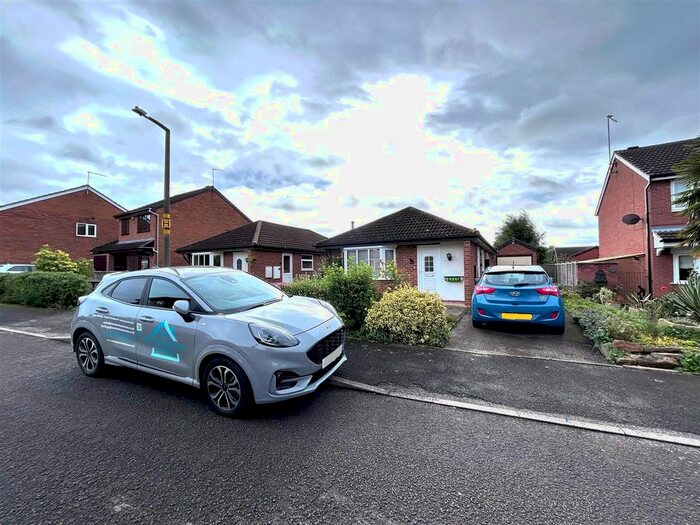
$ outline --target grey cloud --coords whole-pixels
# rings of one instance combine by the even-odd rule
[[[290,198],[291,199],[278,199],[270,203],[270,208],[290,212],[296,212],[300,211],[302,212],[311,211],[315,209],[314,205],[307,203],[301,203],[294,200]]]
[[[66,144],[56,152],[57,157],[89,162],[97,166],[103,165],[103,159],[99,156],[91,149],[84,145],[73,142],[66,143]]]
[[[407,207],[412,206],[426,211],[430,209],[430,205],[425,199],[417,198],[418,199],[402,200],[382,200],[373,202],[373,205],[379,208],[386,209],[398,209]]]
[[[566,218],[554,218],[543,221],[543,223],[546,228],[566,230],[589,230],[597,226],[597,221],[593,218],[584,218],[580,221]]]
[[[342,202],[344,206],[349,207],[351,208],[356,206],[359,202],[359,198],[355,196],[348,196],[344,197]]]

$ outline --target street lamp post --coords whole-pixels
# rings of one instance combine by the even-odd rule
[[[165,149],[164,172],[164,192],[162,221],[163,241],[163,263],[165,267],[170,266],[170,234],[171,230],[170,203],[170,129],[157,120],[147,114],[145,110],[136,106],[131,110],[138,115],[150,121],[165,131]]]

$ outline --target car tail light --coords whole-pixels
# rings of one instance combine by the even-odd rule
[[[553,312],[549,314],[549,319],[553,320],[558,318],[559,313],[557,312]]]
[[[495,292],[495,288],[479,285],[475,287],[474,291],[475,295],[486,294],[490,294]]]
[[[559,296],[559,291],[557,287],[555,286],[546,286],[548,287],[538,288],[537,287],[536,292],[542,295]]]
[[[481,308],[477,308],[478,313],[483,316],[486,315],[486,311],[485,310]]]

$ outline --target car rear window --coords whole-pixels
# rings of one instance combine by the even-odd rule
[[[484,284],[499,286],[517,286],[540,285],[546,284],[549,280],[547,273],[537,272],[500,272],[498,273],[486,273],[483,280]]]

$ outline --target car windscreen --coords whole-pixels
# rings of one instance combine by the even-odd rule
[[[538,272],[532,272],[514,271],[510,272],[486,273],[483,279],[484,284],[496,286],[519,286],[542,285],[548,283],[549,279],[548,275],[546,273]]]
[[[242,272],[221,272],[223,273],[204,274],[185,279],[186,284],[216,311],[223,313],[231,313],[248,309],[281,299],[285,296],[281,291],[259,279]]]

